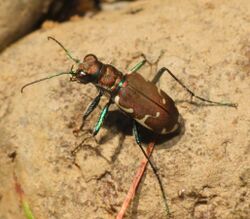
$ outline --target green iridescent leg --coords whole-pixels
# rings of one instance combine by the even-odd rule
[[[168,207],[166,195],[164,189],[159,175],[158,174],[156,169],[151,161],[149,156],[146,153],[141,144],[141,138],[139,134],[137,125],[136,121],[134,121],[133,126],[133,134],[135,137],[136,142],[140,148],[144,155],[147,159],[158,181],[161,191],[164,202],[164,203],[166,210],[166,211],[168,217],[172,216],[170,214],[169,207]]]
[[[143,60],[138,63],[132,68],[130,69],[128,73],[130,74],[131,73],[138,71],[146,62],[145,58],[144,60]]]
[[[94,110],[98,105],[102,96],[103,96],[103,93],[100,89],[99,93],[90,104],[84,113],[82,120],[82,123],[79,129],[81,130],[83,128],[84,124],[84,123],[87,118]]]
[[[107,104],[106,104],[101,113],[97,122],[93,131],[93,135],[95,136],[99,131],[103,123],[105,118],[106,118],[108,111],[110,104],[111,106],[112,101],[111,97],[109,101]]]

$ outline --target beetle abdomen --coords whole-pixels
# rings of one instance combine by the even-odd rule
[[[179,114],[173,100],[164,92],[158,88],[152,83],[145,80],[140,74],[136,73],[131,74],[127,75],[126,86],[122,87],[115,98],[115,102],[121,110],[125,112],[139,123],[145,127],[151,130],[156,133],[161,134],[166,134],[175,131],[179,126],[178,120]]]

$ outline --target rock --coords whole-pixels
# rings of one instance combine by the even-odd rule
[[[93,14],[101,9],[100,0],[73,0],[69,1],[65,0],[56,0],[58,1],[53,1],[53,3],[50,8],[47,18],[51,20],[64,21],[71,19],[76,19],[74,18],[80,16],[85,15],[90,15],[92,16]]]
[[[144,52],[150,61],[154,61],[164,52],[158,64],[158,68],[166,66],[191,89],[199,95],[218,101],[239,103],[237,108],[192,105],[186,102],[191,97],[168,75],[163,75],[158,85],[174,99],[185,123],[182,134],[168,141],[162,141],[154,151],[153,160],[159,170],[174,218],[188,218],[212,215],[223,219],[243,216],[249,214],[249,185],[248,181],[249,161],[249,67],[249,0],[210,2],[201,2],[156,0],[158,1],[138,1],[119,11],[102,12],[93,17],[59,24],[52,29],[39,30],[25,37],[14,45],[6,49],[0,56],[1,73],[0,80],[0,219],[24,218],[23,213],[19,206],[19,198],[15,192],[13,182],[13,172],[16,174],[36,218],[114,218],[119,209],[132,180],[134,174],[143,156],[129,132],[121,129],[125,122],[129,122],[112,108],[110,116],[101,131],[95,139],[83,132],[78,138],[71,132],[80,125],[84,109],[97,93],[93,85],[83,85],[69,82],[69,76],[62,76],[28,87],[21,95],[20,88],[26,83],[59,72],[70,70],[72,63],[61,49],[52,41],[47,41],[47,36],[54,36],[76,57],[83,58],[86,53],[95,53],[103,62],[111,63],[124,72],[140,60],[139,54]],[[165,218],[164,206],[157,180],[149,168],[133,203],[127,214],[127,218]],[[101,108],[97,108],[84,125],[86,129],[94,126]],[[147,65],[139,71],[145,78],[152,79],[155,73]],[[74,158],[71,152],[79,144],[84,145]],[[108,100],[104,98],[101,102],[102,108]],[[181,198],[177,194],[181,190],[185,191]]]
[[[15,0],[7,1],[5,0],[0,2],[0,50],[4,49],[7,45],[16,40],[22,36],[30,31],[41,17],[43,15],[47,13],[50,3],[54,0],[43,0],[37,1],[29,0],[23,1]]]

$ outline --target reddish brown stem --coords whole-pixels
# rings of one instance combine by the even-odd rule
[[[117,216],[116,215],[116,219],[123,219],[123,218],[128,207],[130,203],[134,197],[137,189],[143,176],[147,166],[148,162],[147,158],[145,157],[141,162],[140,166],[137,171],[132,183],[128,192],[121,208]],[[149,158],[152,153],[155,145],[155,143],[154,142],[150,142],[147,148],[147,154]]]
[[[23,201],[24,193],[23,189],[22,189],[21,185],[18,181],[17,177],[15,173],[13,173],[14,182],[16,193],[17,193],[19,197],[21,202]]]

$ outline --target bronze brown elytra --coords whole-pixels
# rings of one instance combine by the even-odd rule
[[[107,96],[108,100],[107,104],[105,105],[93,130],[93,135],[97,134],[102,126],[107,115],[111,104],[115,103],[121,111],[133,119],[133,133],[138,144],[153,170],[153,171],[156,176],[160,186],[167,214],[170,217],[170,213],[162,183],[156,169],[141,144],[141,139],[138,132],[138,124],[139,124],[157,134],[164,135],[175,132],[180,127],[180,116],[174,101],[163,91],[155,85],[165,71],[178,82],[191,96],[208,103],[215,105],[227,106],[232,107],[237,107],[237,105],[232,103],[225,103],[212,101],[196,95],[188,88],[168,69],[164,67],[158,71],[152,81],[145,80],[137,71],[148,61],[144,59],[137,64],[129,71],[125,74],[120,71],[113,66],[109,64],[102,63],[94,54],[87,54],[82,61],[73,57],[69,52],[59,41],[52,37],[48,37],[61,46],[69,58],[73,60],[78,66],[76,70],[71,69],[69,72],[63,72],[44,78],[32,82],[25,85],[21,88],[21,93],[28,86],[51,78],[66,74],[71,75],[71,81],[75,81],[84,84],[91,83],[97,88],[99,92],[83,114],[82,124],[79,129],[75,130],[75,134],[79,132],[83,129],[84,122],[99,104],[100,100],[103,95]]]

